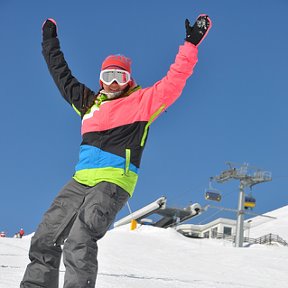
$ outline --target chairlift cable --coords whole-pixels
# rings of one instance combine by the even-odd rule
[[[179,200],[182,200],[187,198],[187,195],[191,195],[191,193],[193,197],[193,191],[199,191],[204,188],[202,186],[201,189],[200,189],[196,187],[193,187],[188,189],[187,188],[186,192],[182,192],[175,194],[177,193],[173,193],[173,195],[171,198],[169,195],[169,201],[170,205],[176,204],[176,200],[175,202],[176,199],[179,206]],[[192,199],[191,202],[193,202]]]
[[[220,210],[218,210],[211,215],[205,218],[197,224],[200,225],[204,222],[205,222],[209,219],[215,216],[221,212],[223,211]]]

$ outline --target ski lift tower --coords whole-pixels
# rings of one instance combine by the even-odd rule
[[[235,164],[229,162],[225,163],[229,166],[229,169],[222,172],[220,175],[213,177],[213,181],[214,180],[219,183],[224,183],[230,180],[240,180],[239,191],[239,196],[237,217],[236,232],[235,247],[243,247],[244,233],[244,204],[245,194],[244,189],[247,187],[252,188],[252,186],[265,182],[272,181],[271,172],[265,171],[258,168],[249,166],[247,163],[241,164],[243,165]]]

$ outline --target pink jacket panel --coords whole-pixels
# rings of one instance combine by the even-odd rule
[[[99,108],[93,107],[90,113],[85,115],[82,121],[82,134],[89,132],[102,131],[110,129],[140,121],[149,121],[152,115],[163,106],[165,109],[175,102],[176,99],[180,96],[188,78],[193,72],[194,67],[198,60],[197,56],[198,50],[196,46],[186,41],[184,44],[179,47],[179,51],[174,62],[171,66],[166,76],[152,86],[147,88],[138,90],[126,97],[103,102]]]

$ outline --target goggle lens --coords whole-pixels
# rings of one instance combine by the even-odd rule
[[[115,81],[120,85],[124,85],[128,83],[129,82],[131,78],[130,73],[124,70],[112,69],[108,69],[106,70],[102,70],[100,74],[100,79],[104,84],[109,85],[110,85]]]

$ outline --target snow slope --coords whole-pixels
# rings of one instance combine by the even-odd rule
[[[276,217],[276,219],[271,219],[258,216],[254,218],[251,218],[250,226],[251,228],[250,233],[250,237],[255,238],[263,236],[265,232],[275,234],[277,234],[288,242],[288,205],[283,207],[275,210],[264,214],[265,215],[270,215],[268,216]]]
[[[233,248],[232,243],[219,240],[203,240],[186,238],[172,229],[165,229],[143,226],[134,231],[130,231],[128,225],[111,230],[99,243],[99,271],[97,283],[98,288],[145,288],[149,287],[166,288],[221,288],[282,288],[287,287],[288,277],[287,271],[288,263],[288,247],[278,246],[253,245],[243,248]],[[6,238],[0,238],[0,288],[13,288],[18,287],[28,261],[28,254],[30,235],[22,239]],[[271,232],[279,235],[288,241],[287,232],[288,206],[268,213],[278,218],[275,220],[256,224],[257,217],[253,219],[251,227],[251,236],[254,232],[260,236]],[[63,284],[64,268],[62,264],[61,273],[60,288]]]

